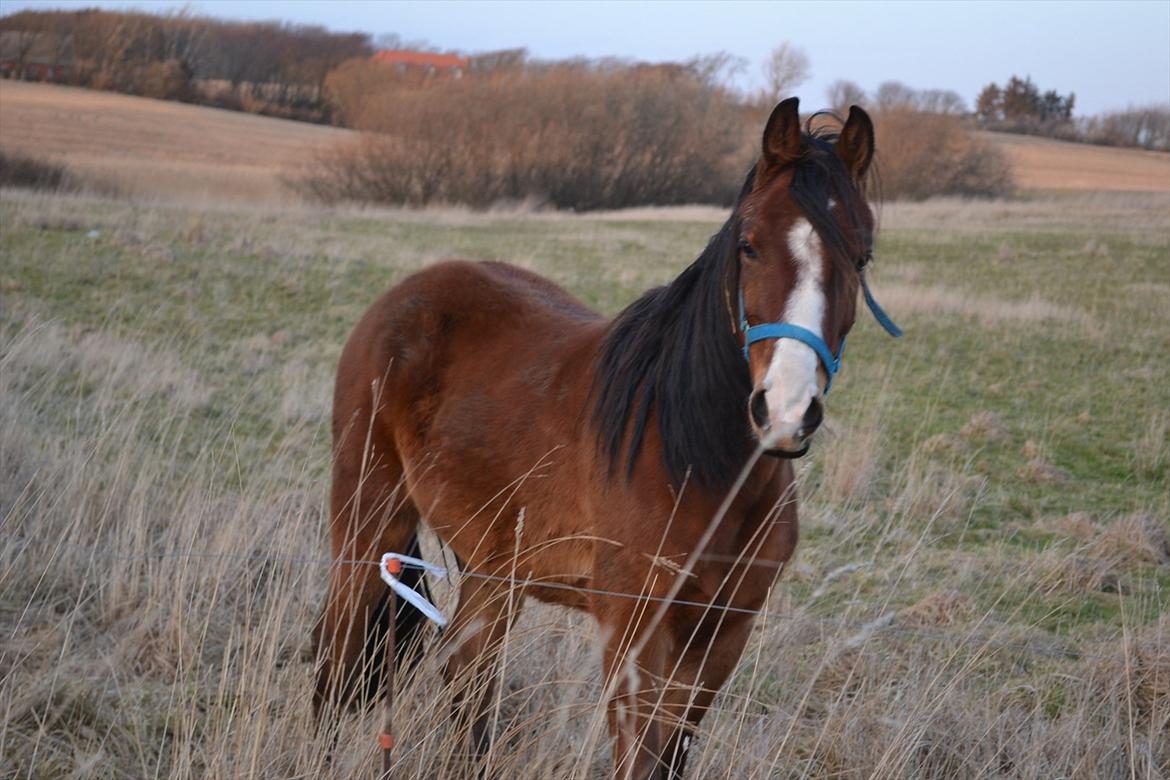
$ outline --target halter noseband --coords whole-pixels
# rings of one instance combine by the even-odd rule
[[[750,326],[747,321],[742,284],[740,284],[738,294],[740,329],[744,339],[743,351],[745,359],[750,361],[749,352],[750,345],[761,340],[790,338],[805,344],[817,354],[826,370],[827,380],[824,394],[828,395],[835,374],[839,371],[845,345],[845,338],[841,340],[840,346],[835,356],[824,340],[813,331],[793,323],[779,321]],[[891,337],[900,337],[903,333],[875,300],[867,282],[863,267],[859,273],[865,303],[877,321]]]

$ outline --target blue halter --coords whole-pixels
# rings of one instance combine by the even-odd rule
[[[819,335],[804,327],[789,322],[773,322],[750,326],[747,321],[742,285],[739,289],[739,308],[740,328],[744,338],[744,345],[743,349],[745,360],[749,360],[749,346],[761,340],[790,338],[801,342],[811,348],[819,357],[826,370],[827,380],[824,393],[828,395],[835,374],[839,371],[845,345],[844,337],[835,356],[827,344]],[[863,268],[860,272],[860,277],[865,303],[879,324],[893,337],[900,337],[902,332],[875,300],[868,285]]]

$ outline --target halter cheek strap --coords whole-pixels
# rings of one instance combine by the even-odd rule
[[[834,376],[840,369],[845,343],[844,337],[836,354],[831,351],[827,344],[819,335],[808,329],[792,323],[779,321],[750,326],[747,321],[742,285],[738,295],[740,327],[744,340],[743,354],[748,361],[750,345],[762,340],[787,338],[797,340],[811,348],[818,356],[826,371],[827,379],[824,395],[829,393]],[[900,337],[903,333],[876,301],[869,286],[863,269],[859,274],[865,302],[874,317],[887,333],[893,337]]]

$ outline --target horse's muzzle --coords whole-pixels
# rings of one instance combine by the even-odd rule
[[[824,404],[819,397],[812,397],[800,420],[793,423],[786,423],[780,426],[773,426],[765,395],[765,388],[757,387],[752,393],[749,399],[749,413],[752,425],[767,454],[777,457],[798,458],[807,453],[812,436],[824,420]]]

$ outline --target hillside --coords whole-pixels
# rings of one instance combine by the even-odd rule
[[[268,200],[286,193],[278,178],[317,147],[351,135],[347,130],[243,113],[62,86],[0,80],[0,146],[66,162],[78,174],[113,184],[126,193],[151,196],[244,200]]]
[[[1098,146],[1016,134],[984,132],[983,137],[1007,153],[1012,163],[1017,185],[1023,190],[1058,191],[1117,191],[1170,192],[1170,153]]]
[[[123,192],[149,196],[252,201],[285,198],[289,193],[280,181],[281,174],[295,168],[313,149],[353,135],[347,130],[242,113],[61,86],[2,80],[0,84],[0,146],[64,161],[80,175],[114,184]],[[1025,191],[1117,191],[1170,192],[1170,154],[1084,145],[1027,136],[983,132],[984,137],[1004,150],[1012,161],[1018,186]]]

